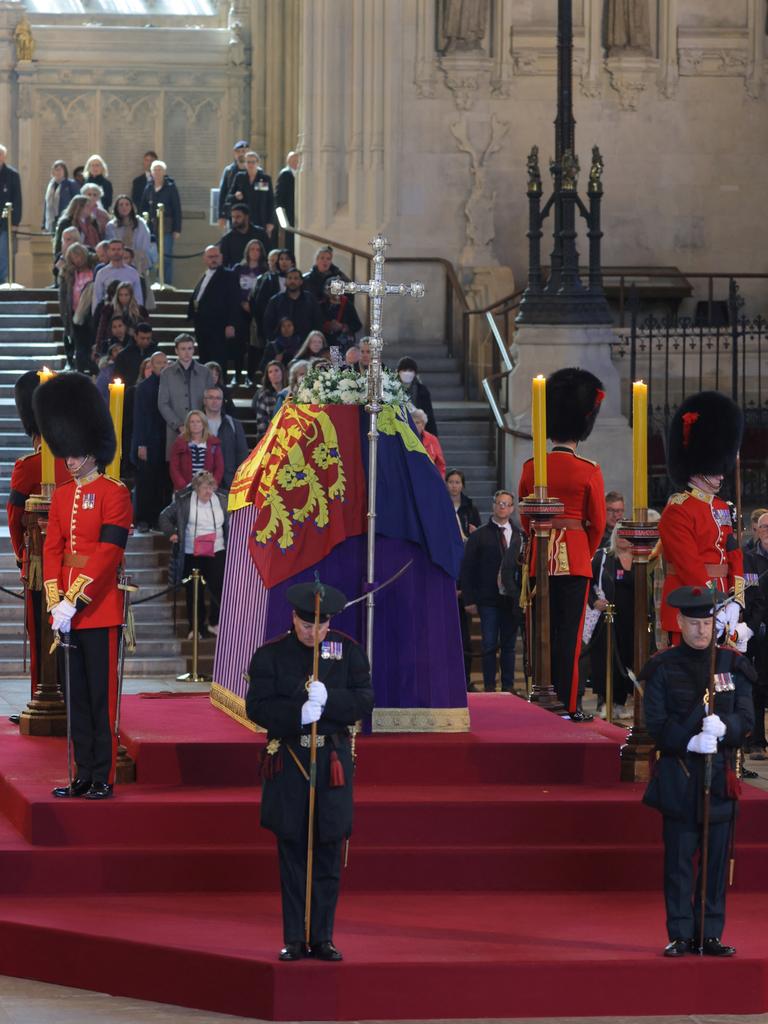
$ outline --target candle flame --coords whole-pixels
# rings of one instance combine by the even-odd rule
[[[115,385],[122,385],[123,381],[119,378],[115,378],[112,383]]]
[[[538,380],[544,380],[546,379],[544,375],[542,374],[538,374],[535,379]]]

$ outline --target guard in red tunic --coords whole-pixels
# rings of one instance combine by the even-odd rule
[[[102,799],[112,795],[117,747],[115,727],[118,681],[118,644],[123,621],[123,599],[117,580],[132,520],[132,507],[128,489],[119,481],[103,475],[103,470],[115,454],[116,440],[108,409],[89,377],[70,372],[56,377],[37,388],[32,403],[44,438],[56,455],[64,459],[73,479],[56,490],[51,503],[43,566],[45,595],[54,630],[69,635],[71,729],[77,772],[72,785],[54,789],[54,796]]]
[[[26,501],[32,495],[41,495],[41,475],[40,433],[32,409],[32,396],[39,383],[38,373],[29,370],[17,380],[14,387],[14,397],[20,421],[25,432],[31,439],[34,451],[16,460],[11,476],[7,515],[10,539],[25,591],[25,623],[30,645],[31,695],[35,694],[39,680],[42,579],[40,566],[35,566],[31,572],[24,519]],[[55,460],[55,484],[66,482],[70,477],[63,462]]]
[[[546,383],[547,435],[554,443],[547,457],[548,492],[565,504],[563,514],[554,520],[549,549],[549,568],[552,680],[557,694],[573,721],[580,722],[591,720],[580,708],[578,664],[589,585],[592,578],[591,559],[598,547],[605,528],[604,483],[600,465],[577,454],[577,445],[590,435],[605,394],[600,380],[590,372],[576,368],[564,368],[550,375]],[[521,500],[534,491],[533,458],[523,464],[518,491]],[[531,543],[530,575],[534,577],[536,564],[535,544]],[[528,532],[531,523],[521,515],[522,527]]]
[[[734,631],[744,604],[744,576],[742,552],[737,543],[729,505],[717,496],[725,477],[734,467],[743,432],[743,416],[741,410],[729,397],[709,390],[690,396],[679,406],[670,424],[667,448],[667,468],[671,481],[679,490],[670,497],[661,517],[659,527],[667,568],[662,598],[661,627],[669,633],[672,644],[680,643],[676,609],[669,606],[668,595],[679,587],[714,585],[719,591],[734,591],[735,600],[718,613],[719,634]]]

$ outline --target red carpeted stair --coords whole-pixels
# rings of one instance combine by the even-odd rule
[[[342,965],[276,963],[281,934],[274,839],[259,828],[256,756],[263,740],[219,713],[203,697],[171,700],[125,699],[124,738],[138,765],[138,784],[122,788],[111,802],[56,801],[49,795],[65,764],[64,741],[21,737],[13,726],[0,723],[0,972],[230,1013],[276,1019],[374,1019],[763,1012],[768,1008],[768,941],[757,924],[767,908],[768,798],[747,786],[739,822],[737,884],[729,899],[728,939],[741,948],[737,960],[724,964],[690,958],[674,964],[659,957],[664,938],[659,817],[640,804],[641,787],[618,783],[618,751],[625,732],[605,725],[577,726],[504,694],[471,697],[472,732],[458,735],[363,737],[359,742],[355,828],[335,936],[346,957]]]

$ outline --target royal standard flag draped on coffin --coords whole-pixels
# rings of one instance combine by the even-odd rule
[[[320,562],[339,542],[366,532],[368,414],[357,405],[298,405],[288,402],[281,407],[263,438],[236,473],[229,495],[230,513],[253,503],[258,510],[249,541],[250,552],[264,584],[269,588]],[[455,578],[458,574],[463,550],[454,512],[443,481],[416,434],[404,408],[385,406],[379,418],[379,485],[377,495],[377,534],[418,543],[429,553],[431,561]]]

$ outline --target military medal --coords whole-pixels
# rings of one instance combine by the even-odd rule
[[[84,493],[81,506],[83,510],[91,510],[95,508],[95,502],[96,496],[94,492]]]

